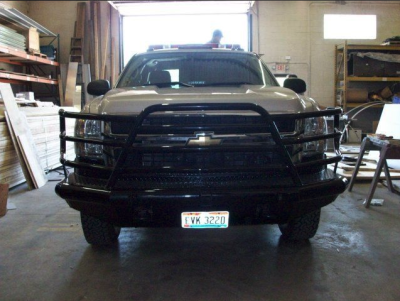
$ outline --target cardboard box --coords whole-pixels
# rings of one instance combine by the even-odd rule
[[[36,28],[32,27],[25,33],[26,41],[26,46],[29,52],[39,52],[40,54],[40,46],[39,33],[38,33]]]
[[[16,93],[16,98],[27,99],[25,100],[33,101],[35,100],[34,93],[35,92],[18,92],[20,93]]]

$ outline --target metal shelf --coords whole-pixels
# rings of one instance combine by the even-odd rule
[[[55,66],[59,66],[59,63],[42,57],[26,53],[25,51],[17,50],[19,49],[11,48],[6,46],[0,45],[0,61],[6,63],[21,65],[30,64],[45,64]]]
[[[12,24],[21,28],[28,29],[32,27],[36,28],[41,35],[42,33],[42,36],[53,37],[57,37],[57,35],[24,14],[14,8],[10,8],[6,7],[2,6],[4,7],[0,7],[0,19],[2,19]]]
[[[59,81],[52,79],[46,78],[33,75],[24,74],[11,72],[4,71],[0,71],[0,82],[6,82],[18,84],[22,84],[26,82],[40,83],[53,85],[57,85]]]
[[[348,81],[362,82],[395,82],[400,81],[400,77],[355,77],[349,76],[348,79]]]
[[[348,50],[371,50],[383,50],[396,51],[400,51],[400,46],[398,45],[338,45],[337,48],[339,51],[343,51],[345,47],[347,51]]]
[[[335,46],[335,72],[334,76],[335,80],[334,97],[334,104],[340,92],[341,101],[341,105],[346,113],[348,110],[360,104],[356,103],[347,103],[347,93],[350,88],[357,86],[363,86],[369,93],[368,86],[374,87],[370,89],[375,89],[379,86],[389,85],[390,82],[400,82],[400,76],[388,77],[376,77],[372,76],[368,77],[351,76],[349,73],[347,60],[350,54],[358,51],[361,52],[368,52],[370,51],[375,52],[396,53],[394,54],[400,53],[400,45],[348,45],[347,43]],[[368,102],[367,98],[364,102]],[[379,84],[372,84],[374,83],[381,83]]]

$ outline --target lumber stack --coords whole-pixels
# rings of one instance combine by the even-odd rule
[[[61,165],[59,161],[60,155],[59,128],[59,117],[58,115],[59,107],[51,107],[47,108],[39,107],[27,107],[19,109],[25,116],[32,135],[40,162],[42,167],[45,172]],[[6,121],[4,107],[0,107],[0,183],[8,184],[13,187],[26,181],[17,153],[14,147]],[[73,136],[74,126],[74,119],[67,119],[67,133]],[[74,156],[73,143],[67,143],[67,157],[73,160]],[[62,108],[66,110],[75,110],[72,108]]]
[[[0,25],[0,44],[10,47],[25,51],[26,47],[26,40],[25,36],[18,33],[13,29],[7,27],[3,25]]]
[[[5,120],[5,116],[1,112],[0,119],[0,183],[8,184],[12,187],[25,182],[25,178],[16,152]]]

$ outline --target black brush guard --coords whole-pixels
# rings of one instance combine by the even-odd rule
[[[57,185],[56,190],[57,194],[66,199],[70,206],[87,214],[93,215],[123,226],[138,225],[137,213],[137,208],[157,205],[166,208],[178,207],[194,209],[205,204],[215,209],[221,208],[226,209],[228,199],[242,200],[235,203],[233,210],[246,211],[260,211],[259,205],[264,206],[263,220],[269,222],[283,221],[319,208],[328,204],[346,189],[347,181],[336,176],[336,167],[341,158],[339,143],[341,133],[339,129],[339,117],[342,112],[339,108],[320,111],[302,113],[271,115],[263,108],[255,104],[241,103],[194,104],[173,104],[149,106],[138,115],[103,115],[83,113],[73,113],[60,110],[60,125],[61,161],[63,165],[66,179]],[[243,187],[235,189],[230,187],[198,189],[178,188],[172,189],[140,189],[132,185],[129,189],[117,187],[118,179],[125,174],[180,174],[199,172],[203,173],[234,172],[247,172],[272,174],[284,172],[290,177],[291,183],[282,187],[254,187],[250,190]],[[283,164],[249,168],[245,166],[228,168],[212,167],[205,170],[191,167],[130,167],[125,164],[128,156],[146,152],[158,153],[169,152],[181,152],[246,151],[254,151],[254,149],[280,152]],[[256,144],[244,145],[174,146],[161,145],[151,146],[136,144],[138,134],[160,134],[192,133],[196,132],[228,132],[237,134],[256,133],[270,133],[275,145]],[[142,125],[150,114],[164,112],[203,112],[206,111],[248,111],[258,113],[265,124],[239,125]],[[132,123],[132,127],[125,141],[66,136],[66,118]],[[66,160],[65,157],[67,141],[78,143],[86,143],[123,148],[113,167]],[[326,116],[334,116],[334,131],[323,135],[303,136],[299,133],[285,138],[279,132],[275,122],[286,120],[295,120]],[[286,146],[327,139],[334,139],[335,157],[320,159],[307,162],[293,163]],[[87,187],[74,181],[74,173],[67,180],[66,166],[75,168],[110,173],[108,180],[99,188]],[[307,176],[307,170],[318,167],[322,168],[331,163],[335,163],[334,173],[326,170],[324,175]],[[277,200],[273,206],[266,205],[266,200]],[[235,205],[246,202],[246,209],[240,205],[237,209]]]

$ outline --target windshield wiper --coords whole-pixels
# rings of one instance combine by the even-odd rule
[[[166,87],[174,85],[177,85],[187,87],[194,87],[194,86],[183,82],[175,81],[174,82],[158,83],[144,84],[140,86],[150,86],[154,85],[158,87]]]
[[[232,86],[249,85],[255,85],[254,83],[246,82],[221,82],[219,83],[212,83],[201,85],[202,86]]]

